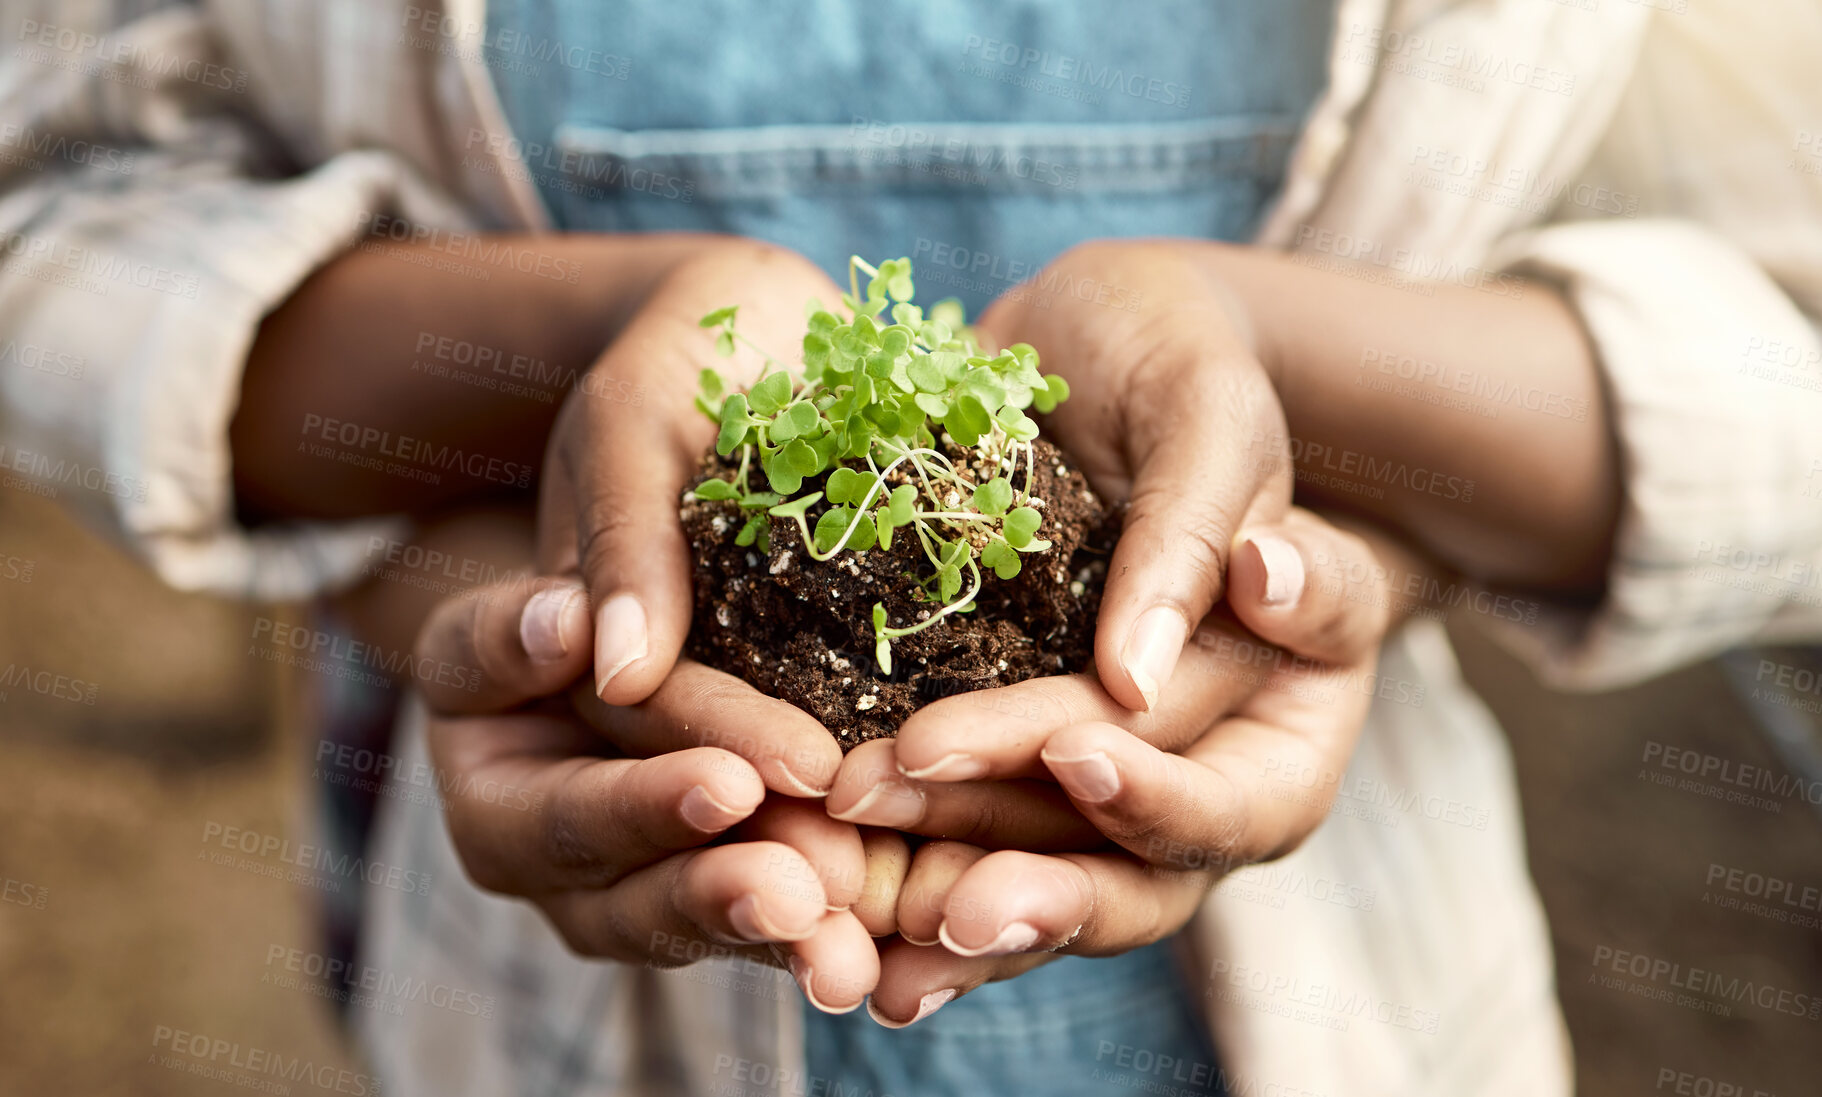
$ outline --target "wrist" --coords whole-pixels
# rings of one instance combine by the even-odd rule
[[[549,300],[552,322],[560,325],[573,354],[592,361],[611,343],[678,270],[706,258],[729,253],[747,242],[737,237],[710,233],[659,233],[611,235],[576,233],[540,237],[540,246],[580,271],[578,279],[563,282]]]
[[[1291,363],[1283,352],[1282,332],[1291,306],[1295,304],[1294,287],[1283,285],[1281,273],[1271,269],[1260,249],[1220,242],[1198,241],[1186,242],[1193,263],[1205,278],[1207,289],[1226,311],[1233,330],[1263,367],[1290,419],[1289,395],[1296,387],[1287,374]]]

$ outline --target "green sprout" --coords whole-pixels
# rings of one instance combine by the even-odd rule
[[[885,260],[876,268],[855,255],[849,262],[850,291],[840,299],[845,316],[809,301],[801,382],[736,329],[737,307],[720,308],[702,318],[701,327],[715,331],[717,353],[730,357],[741,342],[759,351],[766,363],[760,379],[743,391],[732,391],[717,370],[701,371],[696,405],[720,426],[715,449],[724,458],[740,453],[733,479],[709,478],[693,490],[697,499],[735,501],[746,517],[735,543],[769,552],[772,520],[795,521],[809,557],[824,562],[844,551],[888,550],[908,530],[929,566],[917,579],[920,598],[938,607],[914,624],[893,628],[883,603],[872,606],[876,658],[883,673],[891,674],[891,640],[921,631],[952,613],[968,612],[981,588],[983,568],[1008,581],[1021,572],[1021,553],[1043,553],[1051,543],[1039,537],[1045,501],[1033,495],[1036,423],[1025,411],[1050,412],[1070,394],[1063,378],[1039,373],[1037,351],[1021,342],[994,354],[982,349],[956,300],[939,301],[927,314],[915,303],[910,259]],[[940,435],[962,454],[958,462],[941,452]],[[820,489],[802,494],[805,484],[826,473]],[[863,298],[858,276],[869,275]]]

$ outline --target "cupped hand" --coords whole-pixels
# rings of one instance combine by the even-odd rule
[[[681,650],[691,621],[690,555],[677,510],[681,494],[696,481],[699,460],[715,439],[717,426],[695,407],[699,372],[713,367],[739,388],[780,367],[799,372],[807,300],[833,305],[842,292],[822,271],[796,253],[757,241],[736,240],[680,265],[660,284],[566,402],[549,441],[538,509],[538,564],[541,574],[580,574],[595,615],[593,674],[596,693],[610,705],[631,705],[646,699],[665,682]],[[738,305],[741,335],[732,357],[719,357],[714,336],[698,324],[706,313]],[[832,742],[826,743],[828,773],[840,756]],[[640,394],[637,402],[618,397],[629,391]]]
[[[1171,241],[1099,241],[1072,248],[1030,281],[1003,295],[981,315],[978,327],[999,346],[1022,341],[1038,349],[1045,370],[1066,378],[1072,395],[1042,422],[1043,433],[1070,456],[1103,499],[1130,505],[1112,558],[1097,622],[1095,662],[1102,688],[1125,708],[1142,711],[1158,706],[1185,641],[1221,597],[1235,535],[1244,528],[1281,519],[1293,493],[1284,415],[1272,381],[1252,348],[1252,330],[1237,298]]]
[[[1152,943],[1182,929],[1219,877],[1240,866],[1284,855],[1301,843],[1329,813],[1334,786],[1307,787],[1306,774],[1343,771],[1373,698],[1377,653],[1390,616],[1377,558],[1367,541],[1299,510],[1276,526],[1258,527],[1232,561],[1228,601],[1235,617],[1258,639],[1242,642],[1267,655],[1212,665],[1212,674],[1256,673],[1257,691],[1178,753],[1161,748],[1123,727],[1097,719],[1074,723],[1042,736],[1037,754],[1080,815],[1119,850],[1051,855],[940,840],[919,847],[899,890],[898,939],[881,947],[881,979],[868,1004],[876,1019],[893,1027],[911,1023],[983,983],[1016,976],[1057,954],[1112,955]],[[1316,558],[1343,562],[1354,582],[1324,586],[1307,582]],[[1199,641],[1180,664],[1174,686],[1204,648]],[[1232,634],[1215,629],[1207,647],[1227,647]]]
[[[682,660],[651,697],[635,706],[604,706],[584,687],[576,694],[592,707],[585,720],[562,695],[589,670],[591,630],[585,590],[573,579],[541,579],[477,589],[439,605],[419,638],[418,659],[426,666],[461,668],[464,674],[427,676],[428,739],[453,843],[467,873],[479,887],[532,902],[578,955],[665,967],[741,953],[790,969],[814,1005],[836,1013],[857,1007],[878,976],[878,953],[868,928],[888,919],[905,853],[902,839],[871,834],[829,818],[818,803],[767,789],[828,779],[814,750],[794,751],[789,744],[832,743],[825,730],[802,711],[700,665]]]

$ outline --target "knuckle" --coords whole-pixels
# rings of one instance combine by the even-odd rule
[[[546,813],[542,836],[542,848],[551,868],[564,875],[581,877],[577,886],[599,886],[609,882],[607,868],[601,859],[595,821],[596,810],[584,810],[575,797],[554,796],[551,809]]]
[[[579,532],[578,555],[584,574],[599,583],[601,577],[618,575],[624,566],[625,546],[640,535],[642,522],[633,512],[623,492],[619,488],[603,487],[582,508],[583,523]]]
[[[749,709],[757,694],[753,688],[736,680],[719,677],[705,677],[688,685],[683,702],[688,709],[702,714],[723,717]]]
[[[583,917],[573,909],[557,912],[547,909],[545,913],[567,948],[579,958],[629,963],[647,959],[656,966],[663,966],[662,957],[644,955],[650,950],[640,950],[632,945],[639,939],[637,929],[630,924],[625,914],[615,907],[610,906],[598,916]]]
[[[617,821],[613,843],[616,850],[625,851],[631,849],[657,850],[665,847],[653,809],[652,797],[631,779],[623,778],[616,783],[610,798],[610,807],[605,818]]]
[[[512,680],[517,669],[511,650],[518,642],[515,627],[509,640],[494,604],[488,597],[470,596],[466,626],[460,631],[460,653],[463,657],[457,664],[474,667],[485,681],[498,684]]]
[[[439,666],[445,664],[479,670],[486,675],[477,647],[480,623],[479,616],[484,600],[470,594],[439,605],[420,631],[414,649],[414,657],[419,665]],[[435,674],[419,679],[418,688],[434,711],[447,713],[465,707],[451,702],[467,700],[471,696],[464,691],[446,690]]]
[[[460,812],[450,814],[448,824],[458,860],[469,879],[482,890],[501,895],[518,895],[516,875],[496,857],[484,852],[485,847],[475,840],[474,828]]]
[[[938,828],[943,838],[983,847],[1006,846],[1008,837],[1006,830],[1009,823],[1016,824],[1015,813],[1008,812],[998,797],[982,797],[970,807],[965,817],[956,821],[959,825]]]
[[[1191,796],[1186,788],[1177,794],[1189,810],[1200,814],[1199,837],[1202,845],[1201,858],[1204,865],[1219,876],[1254,860],[1246,844],[1247,822],[1244,798],[1227,775],[1217,770],[1211,770],[1214,776],[1213,790],[1204,790],[1201,796]]]
[[[1232,516],[1221,506],[1209,500],[1187,500],[1155,486],[1134,492],[1128,515],[1128,530],[1149,530],[1153,544],[1143,547],[1147,555],[1170,556],[1178,582],[1210,598],[1223,587],[1234,524]]]

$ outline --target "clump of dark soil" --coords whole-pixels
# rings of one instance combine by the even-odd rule
[[[1055,447],[1042,440],[1035,442],[1035,495],[1044,501],[1041,536],[1052,543],[1046,552],[1023,555],[1020,575],[1003,581],[986,569],[972,612],[952,614],[920,632],[893,639],[893,674],[883,676],[874,656],[871,606],[882,601],[895,628],[923,619],[941,605],[919,598],[918,578],[930,570],[912,529],[896,530],[891,550],[845,551],[825,563],[806,557],[796,522],[779,519],[772,522],[769,553],[734,543],[746,516],[733,501],[685,500],[680,516],[693,550],[694,616],[687,652],[693,658],[744,679],[763,692],[795,703],[823,723],[846,750],[870,739],[892,736],[911,712],[943,696],[1083,670],[1092,662],[1094,622],[1119,521]],[[736,465],[709,452],[701,475],[727,476]],[[804,492],[821,489],[820,479],[804,483]],[[823,507],[819,503],[808,516],[812,528]],[[1013,482],[1024,487],[1022,468]]]

